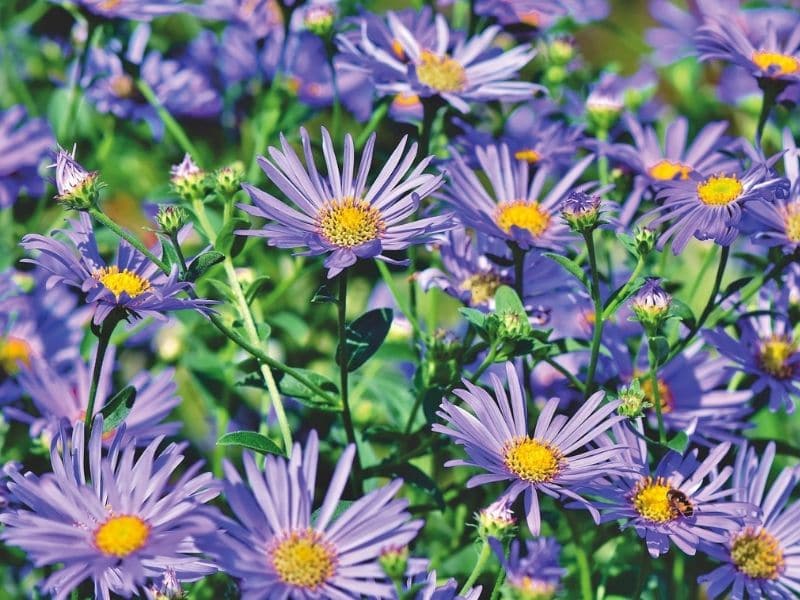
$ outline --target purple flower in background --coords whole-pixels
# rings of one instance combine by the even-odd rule
[[[515,540],[511,543],[507,559],[502,544],[495,538],[490,539],[490,543],[494,552],[507,575],[504,585],[511,593],[514,598],[537,598],[547,599],[554,598],[560,589],[561,581],[566,574],[566,569],[562,568],[559,563],[561,548],[555,538],[539,537],[533,540],[526,540],[525,545],[526,552],[523,557],[520,552],[522,545],[519,540]]]
[[[538,169],[532,179],[528,162],[513,160],[507,144],[476,149],[478,162],[489,183],[489,188],[484,184],[476,172],[467,165],[464,159],[457,151],[453,150],[453,160],[448,170],[450,180],[441,194],[441,198],[453,208],[459,220],[465,225],[502,241],[514,242],[524,249],[533,247],[546,248],[559,248],[570,242],[572,237],[567,226],[558,215],[563,200],[594,157],[589,155],[579,161],[543,196],[544,186],[552,172],[547,168]],[[577,191],[585,191],[586,185]]]
[[[699,461],[697,449],[683,456],[673,451],[668,452],[652,472],[648,465],[647,448],[643,438],[641,420],[629,424],[625,423],[616,425],[613,430],[616,446],[625,448],[618,474],[613,474],[610,481],[598,480],[587,492],[597,497],[597,507],[603,512],[603,521],[624,520],[622,528],[634,527],[639,537],[645,540],[649,553],[654,558],[666,553],[672,543],[686,554],[694,555],[701,543],[722,544],[726,542],[730,533],[739,529],[745,517],[753,514],[754,507],[748,503],[729,498],[735,490],[723,488],[733,472],[730,466],[718,468],[730,447],[728,442],[713,447],[704,461]],[[601,438],[601,448],[614,445],[613,441]],[[638,436],[629,428],[636,427]]]
[[[77,423],[70,438],[65,430],[52,442],[50,456],[53,471],[40,477],[30,472],[23,474],[13,467],[8,472],[11,479],[8,485],[12,507],[0,514],[4,528],[0,536],[8,544],[22,548],[37,567],[53,567],[52,574],[41,583],[42,589],[58,600],[66,600],[72,591],[88,578],[93,582],[95,597],[108,599],[112,593],[128,597],[141,594],[148,580],[159,579],[167,568],[173,569],[180,581],[194,581],[215,570],[199,554],[192,537],[214,531],[214,522],[203,505],[218,494],[210,473],[198,473],[201,463],[191,466],[171,484],[170,479],[184,459],[182,445],[171,444],[159,452],[160,438],[151,443],[137,459],[135,446],[122,444],[124,426],[115,435],[107,455],[103,451],[103,419],[99,415],[95,420],[87,447],[84,440],[84,424]]]
[[[598,450],[580,451],[623,417],[611,416],[618,405],[618,400],[601,405],[604,395],[601,391],[594,394],[570,417],[554,414],[561,400],[554,398],[548,401],[539,416],[533,434],[529,434],[524,391],[521,386],[513,363],[506,363],[506,373],[509,390],[507,394],[498,376],[490,375],[494,396],[464,379],[465,389],[457,389],[453,393],[465,402],[470,411],[443,400],[438,415],[446,421],[446,425],[434,424],[432,429],[449,437],[456,443],[463,446],[469,458],[448,461],[445,466],[475,466],[487,472],[469,478],[467,488],[502,481],[510,483],[503,496],[512,502],[522,493],[529,530],[538,536],[541,524],[538,493],[564,500],[575,500],[597,520],[599,515],[592,505],[578,494],[577,489],[597,477],[615,472],[617,454],[622,450],[614,445]]]
[[[19,105],[0,112],[0,209],[5,209],[13,205],[23,191],[33,197],[39,196],[44,192],[45,182],[38,174],[38,167],[47,154],[56,145],[53,135],[47,122],[42,119],[28,118],[24,107]]]
[[[758,517],[732,533],[725,546],[711,545],[705,549],[708,554],[724,564],[707,574],[699,577],[698,582],[707,584],[706,594],[713,600],[732,587],[731,598],[744,598],[746,593],[752,598],[794,599],[800,591],[800,566],[794,561],[800,550],[800,530],[797,525],[800,514],[800,501],[789,503],[790,496],[798,484],[798,468],[784,468],[767,491],[768,476],[775,456],[775,444],[770,441],[760,459],[754,450],[745,443],[739,448],[734,469],[735,499],[752,504],[760,509]]]
[[[280,2],[276,0],[206,0],[202,3],[191,7],[192,14],[204,19],[226,21],[234,25],[247,28],[256,39],[260,39],[277,30],[283,30],[284,20]]]
[[[392,39],[397,41],[391,52],[381,48],[380,43],[372,40],[366,22],[361,25],[361,39],[354,41],[343,35],[337,38],[344,60],[370,74],[378,93],[382,95],[413,94],[425,98],[437,95],[463,113],[470,112],[469,101],[482,102],[501,100],[510,102],[528,99],[544,88],[539,85],[518,80],[517,74],[536,54],[529,46],[519,46],[504,53],[491,45],[501,28],[492,25],[474,38],[452,44],[449,27],[442,14],[435,17],[436,39],[433,45],[424,45],[400,20],[396,14],[389,12],[386,17]]]
[[[191,4],[185,4],[183,0],[73,0],[79,5],[99,16],[107,18],[120,18],[138,21],[148,21],[156,17],[189,11]],[[50,0],[57,3],[61,3],[56,0]]]
[[[759,308],[765,313],[741,318],[738,324],[740,334],[737,341],[722,329],[704,331],[703,335],[707,343],[713,346],[727,359],[734,363],[725,370],[728,378],[739,371],[755,377],[751,390],[755,395],[767,389],[770,410],[777,411],[782,407],[791,413],[795,408],[794,397],[800,396],[800,353],[792,319],[789,314],[789,290],[767,287],[759,300]]]
[[[219,93],[213,88],[206,75],[200,70],[173,60],[165,59],[157,52],[149,52],[141,65],[141,76],[152,88],[157,98],[173,115],[197,118],[207,118],[218,114],[222,108],[222,100]]]
[[[246,453],[243,458],[248,486],[229,463],[225,464],[224,492],[235,518],[220,518],[222,531],[199,540],[200,547],[212,557],[226,573],[241,580],[242,598],[249,599],[281,597],[308,600],[316,598],[346,599],[354,595],[391,598],[395,588],[383,573],[378,561],[384,549],[408,546],[424,523],[419,520],[411,520],[406,501],[392,499],[403,483],[400,479],[371,492],[352,503],[337,517],[335,512],[348,478],[355,451],[354,445],[348,446],[338,461],[321,506],[312,520],[313,501],[317,476],[318,442],[316,431],[311,431],[304,450],[296,443],[289,460],[267,455],[263,471],[258,468],[251,454]]]
[[[435,216],[406,222],[414,213],[422,200],[441,185],[441,176],[424,173],[433,157],[426,157],[412,169],[417,152],[417,143],[413,143],[407,153],[405,136],[388,159],[372,184],[368,186],[367,182],[372,164],[376,135],[371,136],[364,149],[356,172],[354,144],[351,134],[345,136],[344,163],[340,171],[332,141],[326,129],[322,127],[323,149],[328,176],[322,178],[316,167],[307,130],[301,127],[301,139],[306,163],[305,168],[285,138],[281,136],[281,150],[271,147],[269,153],[271,159],[259,156],[259,163],[267,176],[298,209],[249,184],[243,186],[254,202],[254,206],[240,205],[241,210],[272,221],[258,230],[240,230],[235,233],[267,238],[269,244],[284,248],[304,248],[301,253],[307,255],[330,254],[325,262],[329,279],[361,259],[377,258],[385,261],[394,262],[381,254],[385,251],[402,250],[413,244],[425,243],[436,234],[452,228],[450,215]]]
[[[504,26],[520,24],[538,28],[546,27],[553,23],[557,18],[565,14],[565,10],[560,0],[477,0],[475,7],[476,14],[495,18],[499,24]]]
[[[463,596],[458,593],[459,587],[458,583],[452,578],[447,581],[442,585],[437,585],[437,578],[436,571],[433,571],[428,574],[415,578],[409,585],[409,590],[416,590],[415,600],[480,600],[482,587],[478,586],[469,590]]]
[[[99,253],[90,217],[85,213],[81,213],[79,219],[70,221],[71,228],[59,231],[64,240],[33,234],[26,235],[21,244],[26,250],[39,252],[37,257],[25,261],[37,264],[50,273],[47,283],[48,288],[61,283],[86,293],[85,302],[94,308],[93,322],[100,325],[113,310],[121,310],[125,318],[141,318],[147,316],[164,319],[164,312],[188,309],[207,313],[213,301],[200,299],[179,298],[179,294],[192,289],[192,283],[179,281],[177,264],[167,276],[153,263],[125,241],[121,241],[114,264],[108,266]],[[160,247],[156,247],[155,254],[160,255]]]

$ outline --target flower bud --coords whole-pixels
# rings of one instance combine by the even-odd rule
[[[235,193],[240,189],[241,183],[244,177],[244,165],[238,161],[231,165],[220,169],[214,174],[214,184],[217,192],[225,196],[229,196]]]
[[[597,226],[600,220],[601,206],[601,201],[599,196],[587,194],[583,192],[572,191],[567,197],[562,206],[562,215],[565,220],[573,231],[580,233],[591,231]]]
[[[320,37],[326,37],[331,33],[335,19],[335,3],[312,6],[305,10],[303,22],[306,29],[312,33]]]
[[[595,131],[609,131],[619,118],[624,107],[622,100],[615,95],[594,91],[587,97],[586,106],[588,119],[590,124]]]
[[[557,38],[550,43],[547,48],[547,55],[550,60],[551,64],[559,66],[565,66],[572,60],[575,55],[575,47],[573,41],[567,38]]]
[[[654,247],[656,239],[655,231],[645,227],[637,228],[634,234],[634,240],[640,256],[645,256],[649,254]]]
[[[459,380],[460,370],[460,359],[463,348],[459,340],[454,337],[450,332],[438,331],[428,341],[422,369],[423,379],[426,389],[434,387],[448,387]]]
[[[408,548],[404,547],[391,547],[383,549],[379,558],[379,563],[385,574],[393,581],[400,581],[404,578],[408,564],[409,553]]]
[[[496,338],[502,341],[519,341],[526,338],[532,329],[528,319],[525,315],[511,311],[507,311],[500,313],[494,313],[488,316],[487,321],[490,330],[494,331]]]
[[[192,159],[190,155],[187,153],[181,163],[173,166],[170,171],[171,176],[170,180],[174,191],[183,199],[190,202],[193,200],[204,197],[206,190],[206,175]]]
[[[96,205],[100,190],[103,186],[96,171],[91,172],[87,171],[74,159],[75,149],[70,153],[59,147],[55,161],[56,174],[55,181],[58,193],[55,199],[70,209],[86,211]]]
[[[642,389],[638,379],[634,378],[629,386],[623,386],[618,389],[618,398],[622,401],[617,410],[619,414],[628,418],[633,419],[642,416],[647,409],[652,407],[652,403],[647,400],[646,392]]]
[[[175,572],[172,568],[168,568],[164,573],[162,582],[160,587],[153,586],[151,589],[155,600],[178,600],[184,598],[184,591],[182,588]]]
[[[510,507],[512,503],[506,498],[501,498],[488,506],[480,510],[476,515],[476,519],[478,524],[478,536],[484,541],[491,537],[501,541],[513,537],[516,524],[516,520]]]
[[[156,220],[161,232],[169,236],[176,235],[186,222],[188,217],[186,211],[180,207],[172,205],[160,205],[156,216]]]
[[[672,298],[659,284],[660,278],[648,278],[639,290],[634,295],[630,302],[631,307],[637,320],[641,322],[649,334],[655,332],[668,316]]]

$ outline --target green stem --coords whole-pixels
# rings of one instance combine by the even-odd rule
[[[491,548],[488,541],[484,540],[480,553],[472,571],[460,592],[460,595],[465,595],[474,585],[478,578],[481,574],[491,556]]]
[[[412,314],[411,307],[403,300],[388,268],[383,261],[376,260],[375,263],[384,282],[390,290],[397,305],[404,314],[411,325],[416,335],[421,337],[421,330],[416,316]]]
[[[97,221],[111,230],[119,237],[123,239],[135,248],[167,274],[170,274],[170,268],[167,263],[155,256],[144,244],[140,239],[131,233],[123,229],[109,217],[98,207],[94,207],[89,210],[90,215]]]
[[[636,588],[632,597],[634,599],[640,599],[644,590],[648,579],[651,566],[651,561],[646,545],[642,547],[641,556]]]
[[[599,179],[602,186],[608,185],[609,180],[609,167],[608,158],[601,149],[598,159],[598,163]],[[608,131],[604,129],[601,129],[597,131],[596,139],[601,143],[601,147],[608,138]]]
[[[640,256],[637,261],[636,265],[628,280],[621,290],[608,299],[602,314],[604,321],[614,316],[620,305],[626,300],[628,296],[633,290],[633,288],[645,265],[645,258]]]
[[[603,328],[604,324],[604,313],[600,296],[599,275],[597,264],[596,252],[593,237],[593,232],[589,231],[584,234],[589,260],[591,275],[591,288],[590,292],[594,308],[595,319],[591,344],[590,356],[590,360],[587,372],[585,388],[585,396],[588,397],[594,390],[594,380],[599,354]]]
[[[348,442],[355,446],[355,453],[353,473],[353,482],[355,490],[359,495],[363,492],[362,481],[362,471],[358,445],[349,404],[348,376],[349,372],[348,368],[349,356],[347,341],[346,315],[347,295],[348,272],[345,268],[339,276],[339,292],[337,304],[338,308],[338,336],[339,340],[338,353],[338,358],[340,373],[340,384],[343,409],[342,413],[344,426]]]
[[[156,111],[169,132],[182,149],[196,160],[200,160],[200,155],[179,123],[163,105],[147,82],[140,78],[136,82],[137,87],[148,102]]]
[[[175,251],[179,261],[179,265],[181,270],[181,277],[187,272],[188,267],[184,255],[177,237],[177,233],[172,233],[169,237],[171,243]]]
[[[593,588],[590,563],[588,554],[584,547],[581,537],[581,530],[572,511],[568,510],[563,512],[572,535],[574,549],[578,566],[578,570],[581,593],[583,600],[593,600],[594,595]]]
[[[556,361],[554,357],[546,357],[542,360],[550,365],[560,373],[565,376],[576,389],[582,392],[585,390],[584,384],[573,374],[566,369],[566,368]]]
[[[496,600],[500,593],[501,589],[506,577],[506,573],[505,569],[501,567],[495,580],[491,593],[490,600]]]
[[[653,348],[653,340],[650,339],[648,345],[649,376],[651,384],[653,401],[657,418],[659,438],[659,443],[666,444],[667,441],[663,418],[663,410],[658,381],[658,369],[657,358]]]
[[[468,378],[472,383],[476,383],[480,377],[490,365],[494,363],[497,352],[497,344],[492,343],[482,362],[473,374]]]
[[[786,86],[767,78],[760,78],[759,85],[762,91],[762,103],[755,134],[755,145],[757,149],[761,148],[763,132],[772,108],[779,94]]]
[[[258,175],[259,167],[257,159],[260,154],[266,151],[266,145],[278,124],[281,115],[281,111],[278,102],[276,102],[277,92],[280,87],[281,76],[278,72],[273,79],[269,91],[264,100],[264,108],[262,113],[259,117],[252,156],[247,173],[247,180],[251,183],[255,181]]]
[[[388,112],[390,101],[384,99],[374,111],[365,127],[359,134],[355,143],[356,149],[359,150],[364,146],[371,135],[377,128],[379,124],[383,121]]]
[[[404,432],[406,435],[410,433],[417,414],[418,413],[422,403],[424,394],[424,390],[420,390],[416,395],[415,400],[404,428]]]
[[[676,552],[674,558],[673,580],[674,598],[676,600],[683,600],[687,589],[687,583],[685,580],[685,567],[684,554],[681,552]]]
[[[86,70],[91,53],[91,49],[98,44],[102,33],[102,26],[98,25],[94,20],[87,21],[87,41],[82,49],[77,61],[76,71],[71,81],[68,96],[68,107],[63,119],[59,124],[57,135],[59,142],[66,142],[72,138],[74,126],[77,120],[77,112],[80,96],[78,92],[81,80]]]
[[[85,436],[87,443],[90,438],[97,392],[104,361],[113,331],[120,320],[122,316],[114,309],[106,318],[101,325],[98,334],[98,340],[89,391],[88,401],[84,420],[86,433]]]

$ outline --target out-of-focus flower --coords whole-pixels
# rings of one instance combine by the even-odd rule
[[[199,539],[199,546],[212,557],[225,572],[241,580],[242,598],[251,599],[274,595],[297,598],[346,598],[355,594],[389,598],[395,589],[381,569],[379,559],[385,548],[404,547],[414,539],[424,522],[410,519],[406,501],[392,499],[403,481],[397,480],[358,499],[338,516],[334,515],[349,474],[355,451],[354,445],[348,446],[339,460],[322,503],[312,522],[312,510],[317,471],[318,443],[316,432],[311,431],[304,450],[296,443],[289,460],[268,455],[263,471],[257,467],[251,453],[243,456],[249,487],[230,464],[225,465],[224,492],[235,518],[221,518],[222,532]]]
[[[553,23],[557,18],[565,14],[565,10],[560,0],[478,0],[475,4],[475,14],[496,18],[497,22],[504,26],[520,24],[538,28],[546,27]]]
[[[186,3],[182,0],[73,0],[78,5],[99,16],[111,19],[116,18],[128,19],[134,21],[149,21],[156,17],[189,11],[192,5]],[[50,0],[56,3],[61,3],[56,0]]]
[[[523,557],[520,552],[522,545],[519,540],[514,540],[511,544],[507,559],[503,547],[497,540],[492,540],[491,545],[507,576],[503,591],[503,597],[512,600],[549,600],[555,597],[561,586],[561,582],[567,571],[559,565],[561,547],[554,538],[540,537],[525,542],[526,553]]]
[[[170,169],[170,183],[173,190],[182,198],[188,202],[197,199],[202,199],[207,191],[206,174],[194,161],[187,152],[180,163],[173,165]]]
[[[206,0],[202,3],[192,6],[192,13],[201,18],[212,20],[222,20],[241,27],[247,28],[256,39],[261,39],[277,29],[283,29],[284,20],[280,2],[276,0]]]
[[[442,176],[424,173],[433,157],[426,157],[412,169],[417,152],[417,144],[413,143],[407,154],[405,136],[386,162],[371,186],[367,186],[375,142],[373,133],[365,147],[356,173],[353,138],[349,134],[345,136],[344,163],[341,172],[335,157],[333,143],[326,129],[322,128],[323,148],[328,175],[323,180],[316,168],[307,131],[301,128],[301,137],[306,164],[304,168],[297,155],[285,139],[281,136],[281,149],[269,148],[270,159],[259,157],[259,164],[270,179],[298,209],[249,184],[243,184],[255,205],[240,205],[241,210],[272,221],[258,230],[240,230],[235,233],[267,238],[270,245],[286,248],[303,248],[301,253],[307,255],[330,254],[325,262],[329,279],[361,259],[376,258],[391,262],[381,253],[401,249],[430,240],[433,235],[451,228],[452,217],[448,214],[405,222],[416,210],[421,200],[440,186]]]
[[[137,459],[137,447],[123,444],[124,426],[117,433],[106,456],[103,451],[103,418],[97,416],[86,446],[83,423],[76,424],[71,437],[64,431],[52,442],[50,456],[53,472],[40,477],[11,468],[9,488],[12,506],[0,515],[4,528],[0,536],[5,543],[25,549],[34,565],[53,567],[52,574],[42,582],[42,589],[58,600],[64,600],[85,580],[92,580],[96,597],[109,599],[111,592],[127,597],[142,593],[149,580],[160,579],[165,569],[173,568],[179,581],[194,581],[213,571],[213,566],[201,558],[193,540],[194,536],[214,532],[215,524],[204,504],[219,494],[210,473],[198,473],[202,463],[191,466],[170,485],[169,480],[184,459],[184,445],[171,444],[159,452],[160,439],[153,441]]]
[[[572,417],[554,415],[560,401],[557,397],[547,402],[538,419],[532,435],[528,430],[525,396],[513,364],[506,362],[506,373],[509,390],[507,394],[499,378],[490,374],[494,397],[481,388],[464,380],[465,389],[457,389],[453,393],[463,400],[471,412],[444,399],[438,414],[447,424],[433,424],[433,430],[451,437],[455,443],[465,447],[469,460],[449,460],[444,466],[475,466],[487,472],[472,477],[467,483],[468,488],[499,481],[511,483],[502,496],[512,502],[523,493],[528,526],[534,535],[538,535],[541,523],[538,494],[542,493],[563,500],[576,500],[598,519],[599,515],[589,502],[581,497],[576,490],[601,474],[608,474],[616,470],[615,457],[621,448],[611,447],[602,452],[581,452],[584,447],[622,418],[613,414],[619,404],[618,400],[601,405],[604,396],[601,391],[591,396]]]
[[[94,308],[93,322],[100,325],[112,311],[121,310],[124,318],[140,318],[147,316],[164,319],[167,311],[189,309],[207,313],[214,301],[177,297],[181,293],[192,289],[192,284],[178,280],[178,268],[175,264],[170,275],[166,275],[152,262],[125,241],[121,241],[114,264],[107,265],[99,253],[90,216],[81,212],[79,220],[70,221],[71,229],[59,230],[64,240],[33,234],[26,235],[21,244],[26,250],[39,252],[35,259],[25,259],[52,273],[48,280],[48,287],[62,283],[86,293],[85,302]],[[160,255],[160,248],[156,248],[156,255]]]
[[[345,60],[353,66],[370,74],[380,95],[414,94],[424,98],[438,96],[462,112],[470,112],[469,101],[486,102],[492,100],[514,101],[528,99],[543,88],[539,85],[517,80],[517,72],[535,56],[535,51],[528,46],[520,46],[505,52],[492,51],[492,42],[501,29],[495,26],[488,28],[474,38],[452,45],[449,27],[442,14],[435,16],[436,42],[428,45],[416,38],[394,13],[389,12],[386,17],[392,40],[398,41],[392,54],[381,48],[378,42],[372,40],[366,23],[362,23],[360,40],[354,40],[342,35],[337,38]]]
[[[414,596],[415,600],[480,600],[482,587],[478,586],[467,591],[463,596],[458,593],[459,586],[455,579],[450,579],[442,585],[437,585],[437,576],[436,571],[431,571],[429,574],[416,577],[409,583],[407,591],[414,590],[416,595]]]
[[[800,513],[800,502],[789,503],[790,496],[798,484],[798,468],[784,468],[767,491],[766,485],[775,455],[775,444],[770,441],[760,459],[754,449],[743,443],[738,452],[733,475],[736,500],[750,503],[759,508],[758,518],[731,534],[725,546],[711,545],[705,551],[723,564],[708,574],[699,577],[698,582],[707,584],[706,594],[713,600],[732,587],[733,597],[744,597],[744,589],[751,598],[773,598],[783,600],[791,600],[797,596],[800,569],[792,559],[800,550],[800,532],[796,526]]]
[[[33,197],[41,195],[44,191],[44,180],[38,175],[38,167],[47,154],[56,144],[48,123],[42,119],[28,118],[24,107],[18,105],[0,112],[0,209],[4,209],[14,204],[20,194],[24,192]]]

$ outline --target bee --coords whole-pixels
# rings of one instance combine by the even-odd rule
[[[691,502],[687,496],[679,490],[671,489],[667,493],[667,498],[669,505],[674,517],[680,515],[684,517],[691,517],[694,513],[694,508]]]

